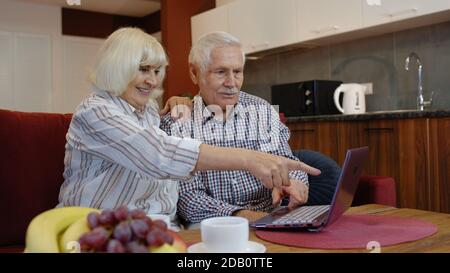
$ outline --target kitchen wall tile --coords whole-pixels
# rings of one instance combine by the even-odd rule
[[[244,84],[245,89],[256,95],[270,100],[270,84],[281,83],[318,79],[340,80],[346,82],[372,82],[374,94],[366,97],[366,107],[368,111],[403,109],[415,109],[417,93],[417,64],[411,63],[411,71],[404,70],[405,59],[410,52],[416,52],[421,59],[424,69],[424,92],[427,100],[433,90],[435,94],[433,106],[434,109],[450,109],[450,22],[444,23],[361,39],[333,45],[309,49],[298,49],[265,57],[260,60],[248,62],[245,73],[246,78]]]
[[[429,78],[429,92],[434,92],[436,96],[434,98],[434,105],[436,109],[450,109],[450,36],[450,22],[446,22],[446,23],[435,25],[433,29],[434,40],[435,42],[434,46],[431,50],[434,54],[430,67],[427,69],[430,71]]]
[[[410,109],[416,109],[416,96],[405,93],[398,93],[400,94],[396,97],[397,101],[397,108],[395,109],[401,109],[405,110]]]
[[[398,98],[399,97],[395,96],[377,95],[376,96],[375,91],[373,95],[368,95],[365,97],[366,101],[366,111],[369,112],[375,111],[390,110],[398,109],[399,101],[398,103]]]
[[[446,22],[438,24],[432,26],[434,35],[435,35],[435,40],[437,44],[448,44],[448,43],[450,39],[450,21]]]
[[[242,90],[246,92],[247,93],[257,96],[264,99],[270,103],[271,103],[271,85],[265,84],[244,84],[242,88]]]
[[[329,47],[321,47],[308,50],[298,50],[280,54],[279,65],[279,75],[277,83],[286,83],[312,80],[316,79],[325,80],[329,79],[330,75],[330,64]]]
[[[256,60],[247,60],[245,65],[244,76],[244,84],[272,84],[276,82],[279,69],[278,66],[278,62],[279,56],[274,54],[275,55],[266,56],[260,59]]]
[[[279,70],[278,65],[279,55],[272,55],[256,60],[247,60],[245,65],[244,74],[244,82],[242,88],[246,92],[260,97],[270,102],[271,102],[271,85],[275,84],[277,80],[277,75]]]
[[[354,82],[358,83],[373,82],[373,88],[374,96],[379,97],[395,97],[397,93],[397,80],[394,62],[394,46],[392,34],[382,35],[383,36],[372,37],[354,41],[338,44],[331,47],[331,79],[338,80],[345,82]],[[392,107],[396,107],[395,102]],[[389,110],[387,109],[378,109],[381,110]],[[369,107],[377,109],[377,107]],[[371,102],[369,99],[369,106]]]
[[[419,57],[424,69],[423,74],[424,81],[423,86],[425,90],[429,90],[431,57],[434,53],[429,50],[433,47],[434,41],[431,31],[432,27],[428,26],[395,33],[396,47],[396,67],[398,74],[400,95],[402,95],[404,101],[412,101],[415,105],[418,92],[418,64],[416,59],[411,59],[410,66],[408,71],[405,70],[405,60],[410,53],[415,52]],[[404,97],[410,97],[409,100]]]
[[[423,66],[423,84],[425,100],[429,100],[432,92],[434,92],[434,106],[438,108],[450,108],[449,91],[449,79],[448,72],[450,68],[450,22],[399,32],[395,34],[396,44],[397,69],[399,74],[399,91],[406,93],[412,97],[416,97],[418,92],[418,67],[415,60],[411,63],[410,71],[404,69],[405,60],[409,53],[413,52],[417,53]]]
[[[434,92],[433,97],[432,109],[442,109],[440,110],[446,109],[450,109],[450,83],[449,85],[448,81],[444,87],[440,87],[433,90],[432,91]],[[428,99],[428,97],[425,98]]]

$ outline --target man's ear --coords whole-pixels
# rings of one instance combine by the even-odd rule
[[[191,63],[189,66],[189,72],[191,79],[192,80],[194,84],[198,85],[199,79],[198,71],[196,69]]]

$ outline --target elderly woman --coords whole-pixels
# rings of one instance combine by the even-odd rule
[[[65,159],[64,182],[60,191],[59,206],[82,206],[98,208],[115,208],[126,204],[130,209],[141,208],[148,214],[166,214],[175,217],[178,196],[177,185],[172,180],[189,179],[196,171],[211,170],[247,170],[261,180],[267,188],[289,185],[288,170],[301,169],[311,173],[319,173],[317,170],[299,162],[268,154],[244,149],[215,147],[203,144],[198,140],[168,136],[159,129],[160,117],[153,98],[159,95],[168,62],[164,50],[155,38],[136,28],[122,28],[111,34],[100,49],[93,68],[91,79],[93,93],[78,106],[68,129]]]

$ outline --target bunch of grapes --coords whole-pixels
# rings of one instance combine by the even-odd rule
[[[129,211],[127,207],[123,206],[114,210],[106,209],[100,213],[94,212],[89,213],[87,217],[88,224],[91,230],[80,237],[79,241],[82,252],[97,252],[120,253],[149,253],[152,246],[157,247],[167,244],[172,245],[175,239],[167,232],[168,228],[166,223],[161,220],[153,220],[149,218],[143,210],[137,209]]]

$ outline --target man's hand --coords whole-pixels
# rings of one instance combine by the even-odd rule
[[[240,211],[236,211],[233,215],[243,217],[249,220],[249,222],[252,222],[261,218],[267,215],[268,215],[268,213],[259,211],[243,210],[238,210]]]
[[[184,97],[173,96],[168,99],[163,109],[159,112],[160,116],[167,114],[170,110],[171,114],[172,120],[177,121],[175,120],[182,119],[187,119],[191,117],[191,113],[193,106],[191,99]]]
[[[288,196],[290,197],[290,202],[289,200],[288,208],[293,208],[301,205],[306,203],[308,199],[308,195],[309,189],[302,181],[296,180],[291,180],[291,186],[284,186],[280,188],[273,188],[272,193],[273,205],[276,206],[278,205],[283,197]]]

